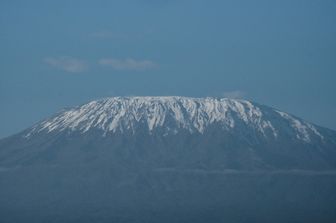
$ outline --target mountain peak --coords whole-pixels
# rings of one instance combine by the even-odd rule
[[[104,136],[118,132],[136,132],[139,126],[144,127],[151,133],[156,130],[160,129],[164,135],[177,133],[180,129],[186,130],[191,133],[204,133],[211,125],[217,125],[226,131],[231,131],[241,127],[245,128],[249,128],[265,137],[270,137],[275,139],[284,131],[292,131],[297,139],[310,143],[312,137],[317,137],[323,139],[323,137],[315,126],[311,124],[286,113],[265,106],[261,106],[246,100],[208,97],[204,98],[196,98],[176,96],[165,96],[157,97],[150,96],[140,97],[136,96],[134,97],[113,97],[92,101],[88,103],[62,112],[35,125],[25,136],[28,137],[39,132],[48,131],[46,132],[73,131],[83,133],[93,130],[98,130],[102,131]]]

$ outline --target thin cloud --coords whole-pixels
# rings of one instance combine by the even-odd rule
[[[74,73],[78,73],[86,71],[88,69],[88,65],[82,60],[70,57],[63,56],[65,57],[51,58],[53,57],[46,58],[45,57],[44,62],[51,66],[62,70],[68,72]]]
[[[107,66],[112,68],[116,70],[136,70],[138,71],[152,69],[158,66],[157,65],[157,64],[150,60],[140,60],[130,59],[132,58],[121,60],[123,59],[106,58],[105,59],[101,59],[98,63],[103,66]]]
[[[236,99],[240,99],[245,97],[246,95],[246,93],[242,91],[238,90],[234,90],[236,91],[230,91],[222,93],[222,96],[227,98]]]

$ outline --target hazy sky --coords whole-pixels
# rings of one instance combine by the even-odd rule
[[[80,1],[62,0],[52,1],[0,0],[0,124],[0,138],[15,133],[56,112],[65,107],[74,106],[101,97],[125,95],[154,95],[213,96],[242,97],[283,110],[320,125],[336,129],[336,0],[268,0],[262,1],[188,0],[160,0]]]

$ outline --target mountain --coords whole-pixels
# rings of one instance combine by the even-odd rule
[[[336,218],[336,195],[334,189],[336,185],[336,132],[313,124],[279,110],[248,101],[218,98],[156,97],[115,97],[95,101],[70,109],[65,110],[13,136],[0,140],[0,214],[6,222],[199,222],[282,222],[291,219],[297,222],[312,222],[316,221],[333,222]]]
[[[74,159],[84,163],[82,150],[92,153],[100,151],[102,156],[108,155],[116,157],[116,153],[133,164],[140,160],[145,161],[139,167],[149,164],[149,168],[174,168],[180,165],[184,168],[227,169],[243,169],[247,170],[260,169],[332,169],[336,168],[336,135],[334,131],[319,127],[281,111],[243,100],[208,98],[164,97],[116,97],[91,102],[75,108],[63,111],[56,115],[41,122],[17,135],[1,141],[0,146],[1,164],[6,167],[26,163],[34,164],[41,162],[56,163],[65,161],[71,163]],[[76,150],[74,157],[67,153]]]

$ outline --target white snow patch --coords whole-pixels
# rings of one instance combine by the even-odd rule
[[[164,135],[171,133],[176,134],[180,128],[193,132],[204,133],[209,126],[213,124],[218,124],[228,131],[235,128],[239,125],[245,125],[264,135],[265,137],[269,137],[269,132],[273,138],[278,138],[278,130],[273,126],[272,121],[265,117],[261,108],[246,100],[238,100],[222,98],[192,98],[171,96],[173,97],[113,97],[88,103],[76,108],[65,111],[54,117],[38,124],[25,136],[29,137],[35,133],[43,131],[49,132],[66,130],[73,131],[86,132],[95,129],[101,129],[105,136],[110,132],[136,131],[136,126],[140,124],[147,125],[149,132],[161,127],[165,131]],[[311,125],[294,118],[286,113],[277,111],[284,119],[289,120],[292,126],[295,130],[298,138],[307,142],[310,141],[310,132],[322,137],[322,135]]]

